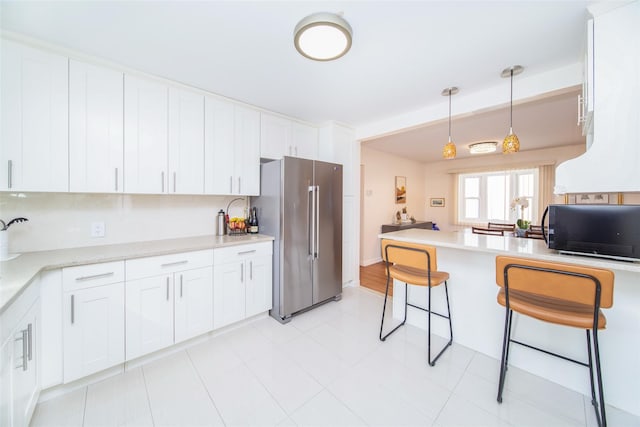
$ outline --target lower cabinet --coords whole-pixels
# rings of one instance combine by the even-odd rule
[[[124,321],[125,317],[124,262],[105,263],[67,268],[63,269],[62,277],[63,283],[63,317],[62,321],[64,342],[63,351],[63,382],[66,383],[124,362]]]
[[[214,249],[214,328],[222,327],[268,310],[272,308],[272,241],[254,244]]]
[[[16,303],[0,316],[0,328],[2,332],[0,343],[0,426],[24,426],[28,425],[38,399],[40,388],[39,375],[39,304],[38,291],[33,294],[22,294],[27,298],[20,298]]]
[[[194,252],[136,259],[126,261],[127,274],[126,291],[126,359],[130,360],[207,332],[213,329],[213,287],[212,250]],[[146,275],[152,275],[148,277],[135,278]]]

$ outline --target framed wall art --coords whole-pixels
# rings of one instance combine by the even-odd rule
[[[395,176],[395,204],[406,204],[406,177],[402,176]]]
[[[430,198],[430,207],[445,207],[445,199],[443,198]]]

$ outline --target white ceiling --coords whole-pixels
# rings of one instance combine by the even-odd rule
[[[1,1],[1,21],[3,29],[19,33],[145,72],[181,82],[247,103],[314,123],[334,120],[356,126],[442,103],[441,89],[454,85],[467,92],[479,91],[502,84],[508,92],[508,82],[500,77],[500,70],[514,64],[524,65],[526,74],[540,73],[582,61],[588,0],[517,1],[355,1],[333,2],[301,1],[55,1]],[[514,108],[514,128],[527,148],[581,142],[575,126],[577,92]],[[293,29],[301,18],[318,11],[342,12],[354,31],[353,48],[344,58],[328,63],[313,62],[299,55],[293,45]],[[487,138],[503,139],[508,129],[506,112],[493,111],[454,122],[454,138],[459,144]],[[381,150],[390,143],[427,161],[430,154],[416,154],[426,147],[435,146],[436,158],[447,136],[446,123],[436,123],[431,127],[380,140],[372,144]]]

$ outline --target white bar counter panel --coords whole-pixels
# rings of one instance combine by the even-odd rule
[[[480,235],[467,232],[447,232],[415,229],[379,234],[380,238],[431,245],[437,248],[438,269],[450,273],[449,292],[455,342],[500,360],[506,310],[495,301],[499,289],[496,284],[495,257],[500,254],[612,269],[615,275],[613,308],[603,310],[607,320],[607,327],[599,332],[600,350],[603,372],[605,402],[640,417],[640,263],[561,254],[547,248],[544,241],[524,238]],[[513,324],[512,337],[579,360],[587,361],[584,330],[550,324],[515,314]],[[512,345],[509,357],[510,364],[590,396],[588,369],[517,345]],[[393,318],[401,320],[404,314],[404,283],[394,281]],[[427,300],[425,287],[408,286],[409,302],[425,306]],[[426,313],[410,308],[407,318],[408,323],[426,330]],[[438,312],[446,312],[443,287],[432,289],[432,308]],[[432,332],[443,337],[448,335],[446,321],[435,316],[432,322]]]

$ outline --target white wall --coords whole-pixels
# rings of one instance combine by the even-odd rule
[[[361,229],[360,244],[360,265],[368,265],[380,261],[380,244],[377,236],[381,230],[381,225],[393,223],[396,212],[406,206],[408,214],[414,216],[418,220],[424,220],[425,193],[424,180],[425,168],[423,164],[375,150],[366,148],[363,144],[361,151],[361,162],[363,166],[362,199],[362,209],[361,216],[363,223]],[[395,176],[406,176],[407,204],[395,204]]]
[[[0,193],[0,218],[6,221],[15,217],[27,217],[29,222],[13,224],[9,230],[9,252],[13,253],[112,244],[193,236],[216,233],[216,216],[219,209],[225,209],[233,197],[209,196],[139,195],[52,193]],[[90,238],[90,228],[93,221],[104,221],[106,228],[105,238]],[[245,201],[235,201],[230,210],[230,216],[242,216],[245,205]]]

